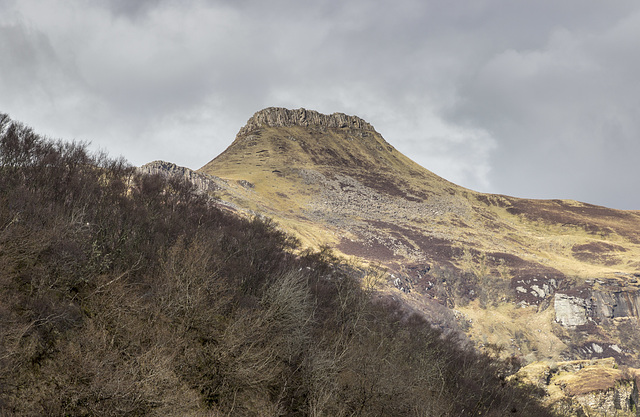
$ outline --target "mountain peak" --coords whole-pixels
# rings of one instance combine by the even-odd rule
[[[323,114],[313,110],[309,110],[302,108],[292,110],[278,107],[269,107],[255,113],[248,121],[246,125],[239,131],[238,136],[246,134],[254,130],[264,127],[286,127],[299,126],[303,127],[316,126],[328,128],[352,128],[374,132],[375,130],[371,124],[356,116],[352,116],[341,113],[334,113],[330,115]]]
[[[360,174],[370,176],[380,172],[406,174],[409,170],[421,171],[425,170],[398,152],[367,122],[361,118],[340,113],[326,114],[302,108],[292,110],[278,107],[269,107],[255,113],[239,131],[233,143],[221,154],[202,168],[203,172],[235,172],[240,175],[245,175],[248,170],[257,175],[257,167],[269,173],[286,169],[330,169],[332,175],[337,172],[356,171]]]
[[[302,108],[292,110],[278,107],[269,107],[255,113],[239,131],[234,141],[226,150],[199,170],[220,177],[244,179],[251,182],[274,181],[274,176],[283,176],[291,180],[302,170],[312,170],[334,177],[339,174],[349,175],[379,189],[393,190],[398,195],[400,189],[414,181],[428,182],[427,188],[439,189],[457,187],[420,166],[391,146],[373,126],[361,118],[340,113],[326,114]]]

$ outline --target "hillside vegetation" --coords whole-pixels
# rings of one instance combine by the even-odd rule
[[[123,161],[89,153],[84,145],[45,140],[26,127],[0,115],[0,416],[33,415],[111,416],[122,415],[303,416],[379,416],[548,415],[531,392],[507,383],[504,377],[514,366],[462,348],[457,337],[442,335],[419,316],[407,313],[390,298],[375,298],[359,285],[363,272],[342,264],[327,251],[294,253],[297,241],[277,230],[268,220],[245,220],[216,208],[209,198],[197,194],[189,183],[142,174]]]
[[[640,211],[623,211],[570,200],[536,200],[481,193],[458,186],[422,167],[393,147],[370,124],[358,117],[335,113],[328,116],[312,110],[269,107],[255,113],[239,131],[229,148],[198,170],[187,174],[215,190],[219,199],[243,214],[261,213],[273,218],[281,228],[299,239],[303,247],[316,248],[329,245],[335,254],[365,265],[379,265],[387,271],[378,289],[440,322],[443,327],[452,328],[450,317],[455,316],[458,325],[479,348],[498,346],[504,357],[515,355],[524,362],[614,358],[621,364],[639,367],[640,261]],[[171,174],[161,162],[146,168]]]
[[[535,200],[474,192],[450,182],[419,165],[393,147],[370,125],[358,117],[340,114],[324,115],[311,110],[268,108],[255,113],[240,130],[230,147],[197,171],[224,180],[220,196],[242,208],[270,215],[309,246],[327,244],[345,254],[378,261],[399,273],[407,263],[449,265],[461,269],[478,267],[482,256],[488,269],[498,269],[488,261],[500,262],[511,279],[528,279],[533,271],[547,270],[547,275],[560,274],[582,280],[597,277],[615,277],[620,273],[632,274],[640,271],[640,212],[616,210],[570,200]],[[474,254],[468,261],[463,258],[463,248]]]

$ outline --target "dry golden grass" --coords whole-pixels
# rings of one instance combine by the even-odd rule
[[[575,403],[574,398],[596,393],[602,393],[619,388],[620,384],[630,383],[640,375],[638,369],[628,368],[620,369],[613,358],[557,362],[541,361],[532,363],[522,368],[509,379],[525,384],[530,384],[543,388],[547,395],[545,402],[547,405]],[[633,413],[625,414],[621,410],[619,415],[630,415]],[[595,415],[603,415],[592,410]]]
[[[535,306],[527,307],[520,307],[511,303],[502,303],[497,308],[485,309],[479,307],[476,302],[457,309],[473,322],[469,332],[470,337],[477,342],[478,347],[497,346],[501,348],[503,357],[514,355],[527,362],[540,359],[555,361],[559,360],[559,353],[567,348],[566,344],[562,342],[554,332],[554,310],[550,308],[538,313]]]
[[[315,247],[324,244],[335,246],[343,231],[325,220],[308,215],[313,203],[322,198],[322,183],[306,180],[302,172],[311,170],[329,178],[338,174],[356,178],[364,185],[398,199],[414,196],[428,204],[441,204],[443,209],[450,211],[428,217],[404,218],[402,223],[427,236],[442,236],[454,244],[468,246],[486,252],[504,252],[560,270],[566,275],[586,278],[610,276],[616,272],[632,273],[640,270],[640,214],[598,207],[569,200],[530,200],[478,193],[450,183],[418,165],[392,147],[376,132],[365,132],[366,136],[353,129],[325,129],[321,132],[307,127],[293,126],[289,127],[268,127],[237,138],[226,151],[199,170],[226,179],[230,187],[220,195],[245,209],[272,217],[282,228],[295,233],[305,244]],[[581,253],[573,248],[584,246],[600,247],[600,253]],[[381,212],[376,220],[397,223],[398,219]],[[354,222],[366,219],[351,215]],[[339,212],[329,213],[340,216]]]
[[[614,210],[569,200],[534,200],[479,193],[456,185],[439,177],[398,152],[376,132],[364,132],[352,128],[286,127],[266,127],[238,136],[227,150],[199,170],[227,180],[228,188],[219,193],[220,198],[230,201],[250,213],[258,213],[274,219],[280,228],[295,235],[304,247],[317,248],[327,244],[343,256],[359,256],[362,264],[377,263],[393,272],[402,270],[406,264],[446,265],[477,274],[498,277],[508,285],[509,280],[528,272],[551,271],[572,279],[615,278],[640,271],[640,212]],[[473,321],[468,332],[478,345],[488,343],[503,346],[506,353],[516,355],[528,361],[544,358],[556,358],[567,346],[554,335],[553,307],[538,313],[536,307],[521,308],[509,302],[481,308],[475,303],[458,308]],[[416,309],[424,307],[419,295],[401,293],[392,286],[381,291],[403,297]]]

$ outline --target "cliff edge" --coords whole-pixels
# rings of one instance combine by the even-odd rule
[[[375,130],[371,124],[356,116],[351,116],[341,113],[334,113],[330,115],[323,114],[313,110],[309,110],[302,108],[292,110],[284,108],[274,107],[269,107],[255,113],[248,121],[245,126],[240,129],[237,136],[241,136],[263,127],[288,127],[297,126],[306,127],[315,126],[329,128],[352,128],[374,132]]]

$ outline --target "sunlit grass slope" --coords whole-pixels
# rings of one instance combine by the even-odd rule
[[[199,170],[229,180],[232,185],[226,197],[251,210],[269,215],[279,222],[283,228],[294,231],[307,245],[332,244],[349,254],[366,255],[366,248],[357,248],[355,244],[360,243],[370,248],[379,247],[377,259],[387,264],[406,259],[428,262],[447,261],[462,267],[461,247],[467,247],[482,253],[505,253],[559,270],[568,275],[586,278],[640,270],[640,212],[621,211],[568,200],[532,200],[478,193],[446,181],[401,154],[367,123],[353,116],[335,115],[312,119],[316,112],[270,108],[257,113],[249,121],[226,151]],[[423,236],[440,239],[439,245],[450,249],[432,250],[421,240]],[[343,120],[333,123],[331,117]],[[299,114],[305,115],[301,123]]]

